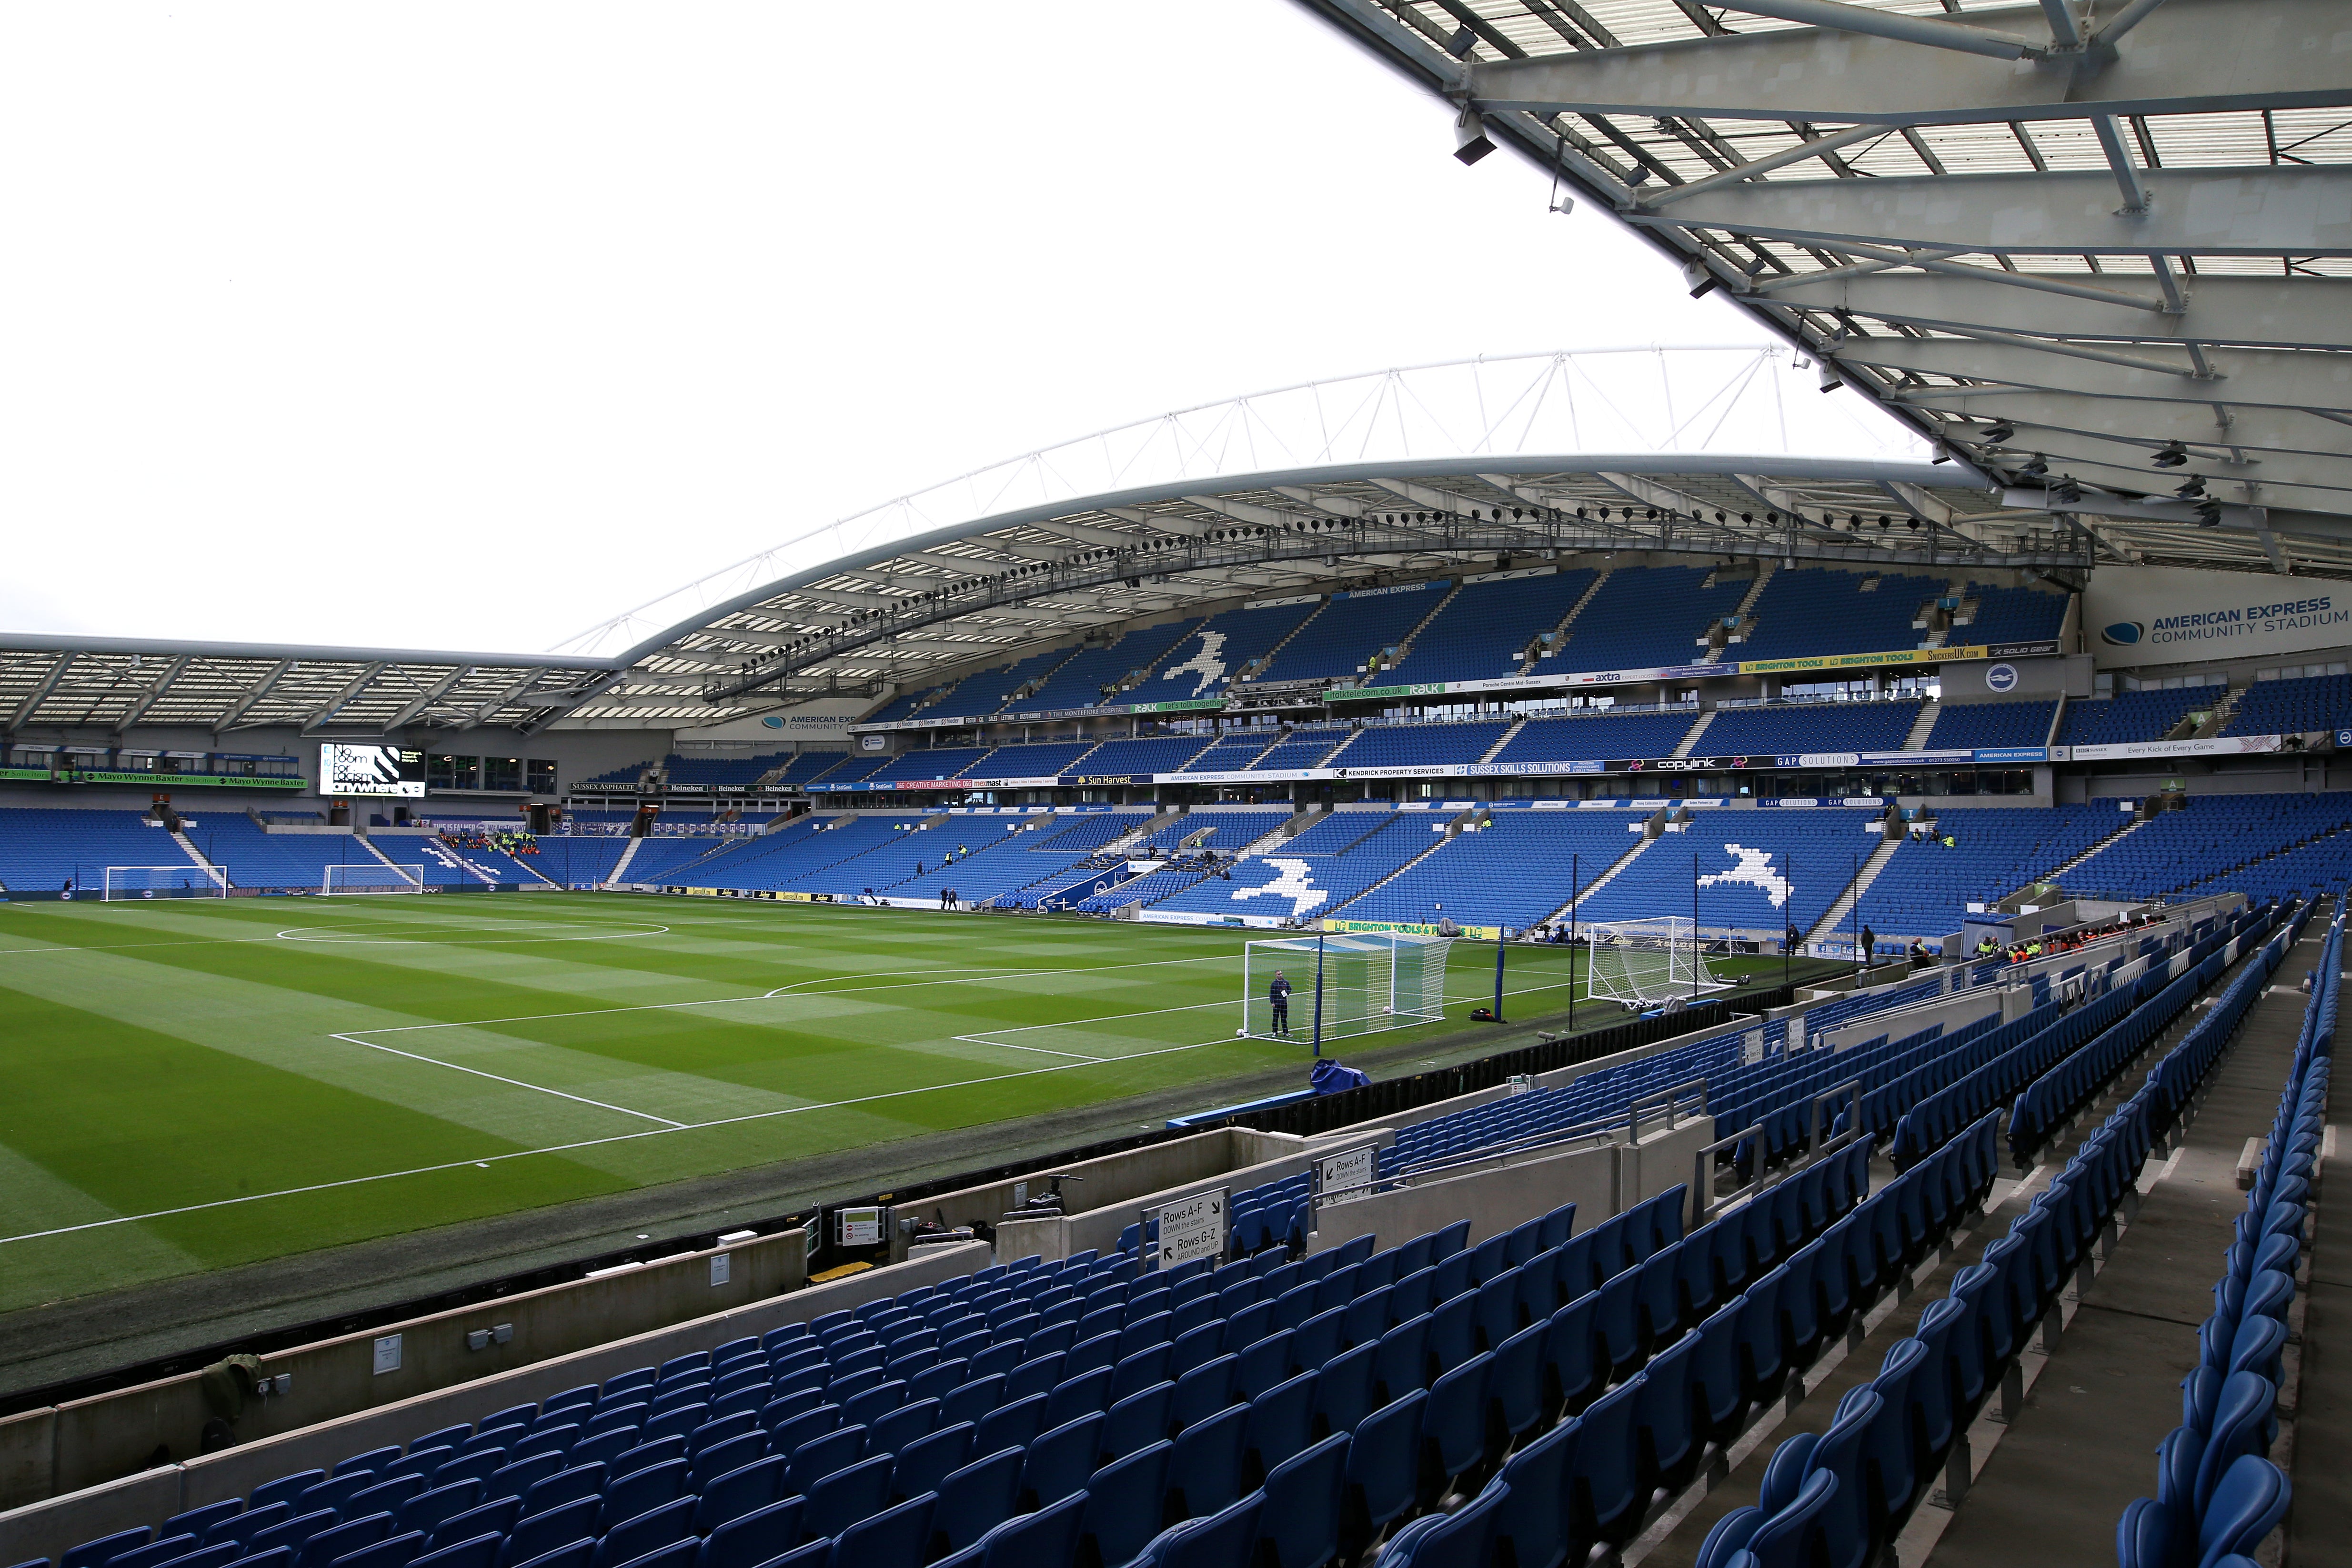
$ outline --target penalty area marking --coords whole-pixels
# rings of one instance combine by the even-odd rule
[[[671,929],[667,925],[644,922],[630,929],[582,935],[533,936],[526,935],[484,935],[446,938],[406,935],[352,935],[337,933],[332,927],[288,928],[275,932],[275,940],[308,942],[362,944],[431,945],[535,943],[564,942],[614,940],[667,934]],[[525,931],[593,931],[592,927],[537,924],[509,929]]]
[[[493,1163],[665,1136],[680,1132],[730,1126],[1065,1071],[1084,1064],[1069,1062],[946,1083],[886,1091],[836,1100],[663,1127],[490,1155],[488,1160],[462,1160],[222,1199],[0,1237],[0,1246],[152,1220],[245,1204],[466,1168],[488,1168]],[[1196,1050],[1217,1040],[1145,1051],[1119,1060]]]

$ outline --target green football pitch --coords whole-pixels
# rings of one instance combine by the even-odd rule
[[[1236,1038],[1244,933],[1223,930],[592,895],[0,904],[0,1310],[377,1237],[1194,1084],[1210,1108],[1217,1080],[1307,1062],[1306,1046]],[[1400,1045],[1454,1028],[1492,986],[1492,949],[1460,942],[1452,952],[1447,1020],[1357,1044]],[[1535,1013],[1566,1007],[1568,950],[1515,949],[1507,985]]]

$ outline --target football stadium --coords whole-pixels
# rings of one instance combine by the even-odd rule
[[[919,438],[877,488],[931,482],[672,588],[658,549],[614,558],[604,620],[543,653],[173,637],[0,631],[0,1563],[25,1568],[1903,1568],[2116,1561],[2125,1568],[2342,1563],[2352,1552],[2352,1240],[2323,1202],[2352,838],[2352,16],[2321,0],[1302,0],[1318,43],[1419,95],[1437,159],[1517,161],[1558,213],[1605,214],[1681,293],[1738,311],[1746,342],[1495,354],[1301,383],[1102,429],[941,480]],[[1538,298],[1538,253],[1479,279]]]

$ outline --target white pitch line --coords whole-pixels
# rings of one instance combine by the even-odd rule
[[[331,1038],[425,1064],[439,1066],[467,1074],[609,1110],[657,1122],[673,1129],[681,1129],[688,1125],[669,1119],[506,1077],[480,1069],[381,1045],[345,1034],[331,1034]]]
[[[219,1200],[1,1237],[0,1246],[250,1203],[497,1163],[772,1119],[964,1088],[1073,1069],[1075,1063],[1032,1068],[949,1083],[897,1090],[641,1131],[624,1133],[528,1150],[491,1154],[481,1160],[462,1160]],[[1120,1060],[1193,1050],[1223,1042],[1209,1041],[1142,1052]]]

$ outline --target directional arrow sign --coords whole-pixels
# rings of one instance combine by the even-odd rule
[[[1223,1188],[1187,1197],[1164,1206],[1159,1211],[1158,1268],[1170,1269],[1197,1259],[1221,1259],[1225,1249],[1227,1225],[1227,1193]]]

